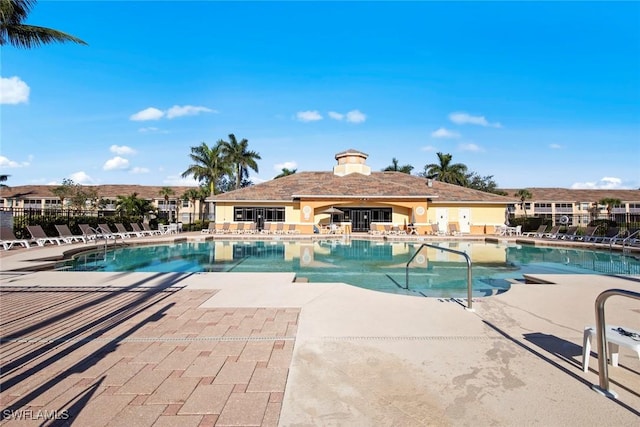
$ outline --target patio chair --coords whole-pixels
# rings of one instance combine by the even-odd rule
[[[143,230],[151,235],[159,235],[163,233],[160,230],[156,229],[151,229],[150,225],[148,223],[144,223],[143,221],[142,226]]]
[[[577,236],[577,232],[579,228],[578,226],[570,226],[565,233],[561,233],[559,234],[559,238],[563,240],[574,240]]]
[[[286,232],[288,234],[300,234],[300,229],[299,231],[296,227],[296,224],[288,224],[288,228]]]
[[[457,236],[461,234],[457,223],[448,223],[448,234],[453,236]]]
[[[134,236],[139,237],[142,235],[134,231],[132,232],[131,232],[126,229],[123,223],[115,223],[115,226],[118,234],[122,235],[122,237],[130,237]]]
[[[203,234],[214,234],[215,232],[215,222],[211,221],[213,222],[209,222],[208,227],[209,228],[202,229],[201,232]]]
[[[261,231],[260,229],[260,234],[270,234],[271,232],[271,223],[269,222],[265,222],[263,227]]]
[[[39,246],[43,246],[47,243],[55,244],[60,245],[64,243],[70,243],[70,240],[65,239],[60,237],[52,237],[48,236],[40,225],[30,225],[26,226],[27,230],[31,236],[36,242]]]
[[[444,234],[440,231],[439,226],[437,223],[433,223],[435,224],[430,224],[430,230],[428,231],[428,235],[439,235]]]
[[[558,238],[558,237],[560,233],[559,232],[562,226],[553,226],[550,231],[545,233],[542,237],[545,238],[550,238],[554,239]]]
[[[216,234],[226,234],[230,232],[230,223],[228,222],[224,222],[222,225],[222,227],[218,229],[216,229]]]
[[[56,224],[55,227],[60,237],[75,242],[81,241],[85,244],[87,239],[82,235],[74,235],[66,224]]]
[[[0,240],[5,250],[11,249],[14,245],[18,245],[22,246],[26,248],[30,248],[32,243],[38,244],[38,242],[33,239],[19,239],[14,235],[13,231],[10,227],[6,226],[2,226],[0,229]]]
[[[148,236],[156,234],[153,230],[148,230],[142,229],[138,223],[130,223],[131,229],[132,227],[133,232],[138,233],[141,237],[144,236]]]
[[[104,236],[102,237],[114,239],[118,237],[124,238],[130,236],[126,235],[122,235],[121,233],[117,232],[112,232],[111,229],[108,224],[104,223],[100,223],[102,224],[98,224],[98,231]]]
[[[541,237],[545,234],[547,227],[547,225],[540,225],[536,231],[525,232],[521,234],[523,235],[521,236],[530,237]]]
[[[77,224],[86,240],[90,240],[89,241],[104,237],[102,233],[102,232],[97,229],[92,227],[88,224]]]
[[[234,234],[244,234],[244,228],[245,224],[244,222],[239,222],[234,230],[232,230],[233,235]]]
[[[284,223],[280,222],[277,222],[276,225],[276,229],[274,230],[274,234],[284,234]]]
[[[256,223],[255,222],[251,222],[245,227],[244,232],[246,234],[253,234],[257,233]]]
[[[588,226],[582,235],[576,237],[576,240],[579,240],[584,242],[588,242],[594,240],[596,236],[595,235],[598,229],[598,226]]]

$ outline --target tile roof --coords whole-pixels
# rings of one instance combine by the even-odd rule
[[[515,197],[506,197],[432,180],[432,187],[428,186],[425,178],[398,172],[372,172],[370,176],[354,173],[339,177],[331,172],[299,172],[297,173],[212,197],[213,201],[264,201],[268,200],[289,201],[296,197],[325,198],[430,198],[435,203],[454,202],[501,203],[507,204],[517,202]]]
[[[121,185],[93,185],[91,186],[82,186],[89,189],[93,189],[97,190],[98,197],[115,199],[119,195],[124,197],[136,192],[139,198],[148,199],[159,199],[163,198],[160,194],[161,190],[164,186]],[[0,198],[18,198],[22,199],[33,198],[56,198],[51,191],[59,185],[26,185],[22,186],[16,186],[0,189]],[[168,186],[174,190],[175,194],[169,197],[171,199],[180,198],[187,190],[195,187],[181,186]]]
[[[532,187],[527,189],[532,195],[531,201],[562,202],[592,202],[601,200],[607,198],[619,199],[623,202],[636,202],[640,203],[640,190],[619,190],[597,189],[578,189],[556,188],[542,188]],[[500,189],[512,197],[519,189]]]

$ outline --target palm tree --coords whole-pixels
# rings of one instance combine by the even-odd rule
[[[451,154],[444,154],[438,151],[437,155],[439,160],[439,164],[434,163],[425,165],[425,171],[423,175],[427,178],[434,179],[442,182],[464,186],[467,180],[467,166],[459,163],[455,164],[451,164],[452,156]]]
[[[399,166],[399,164],[398,160],[394,157],[393,159],[392,157],[392,163],[391,165],[386,167],[383,171],[395,171],[404,173],[409,174],[411,174],[411,172],[414,168],[413,166],[406,164],[408,165]]]
[[[513,195],[521,200],[520,201],[521,208],[524,212],[525,219],[527,217],[527,213],[525,207],[525,201],[530,199],[533,197],[531,193],[528,189],[520,189]]]
[[[258,166],[256,160],[260,160],[261,156],[257,152],[248,150],[248,139],[242,139],[239,143],[234,134],[229,134],[229,141],[223,141],[222,144],[225,157],[234,170],[235,181],[235,189],[241,188],[243,178],[248,178],[249,169],[258,172]]]
[[[19,48],[31,48],[50,43],[57,42],[61,43],[70,42],[87,45],[86,42],[76,37],[60,31],[48,28],[23,24],[37,0],[0,0],[0,45],[4,45],[8,43]]]
[[[186,200],[191,202],[192,203],[193,211],[193,218],[196,218],[196,214],[195,209],[196,206],[195,201],[201,198],[201,189],[199,188],[189,188],[183,195],[183,200]]]
[[[294,174],[297,172],[297,169],[291,169],[291,170],[287,168],[282,168],[282,172],[278,175],[273,178],[275,179],[282,178],[282,177]]]
[[[11,175],[2,174],[1,176],[0,174],[0,188],[8,188],[10,187],[3,183],[9,179],[7,178]]]
[[[617,205],[621,205],[622,203],[623,202],[619,199],[615,198],[604,198],[598,201],[599,206],[600,205],[605,205],[607,209],[608,217],[609,220],[611,220],[611,215],[613,207]]]
[[[147,213],[154,210],[152,203],[148,200],[139,198],[135,192],[128,196],[124,196],[118,195],[116,203],[116,211],[122,214],[133,216],[143,216]]]
[[[159,193],[164,198],[165,202],[165,210],[167,214],[167,221],[169,218],[169,200],[170,196],[174,194],[174,190],[170,187],[166,186],[162,187]]]
[[[224,141],[219,140],[214,147],[210,147],[203,141],[200,146],[195,147],[191,147],[191,152],[190,157],[193,162],[181,176],[184,178],[191,176],[202,184],[205,184],[209,189],[209,195],[213,195],[217,194],[218,182],[224,175],[230,173],[231,169],[223,154],[223,145]]]

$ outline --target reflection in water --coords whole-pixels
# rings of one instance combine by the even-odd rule
[[[443,297],[466,297],[467,277],[467,264],[460,255],[428,247],[422,249],[409,266],[410,290],[404,289],[406,281],[406,263],[419,247],[421,243],[407,242],[386,242],[346,239],[319,241],[225,241],[185,242],[167,245],[129,247],[83,255],[60,267],[69,270],[130,271],[155,272],[293,272],[311,282],[341,282],[379,291]],[[596,273],[603,274],[640,274],[640,261],[614,253],[586,250],[498,244],[473,241],[438,242],[437,244],[467,253],[472,258],[474,295],[490,295],[508,289],[512,280],[521,279],[525,273],[572,274]]]

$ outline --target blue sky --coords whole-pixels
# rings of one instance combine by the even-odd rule
[[[302,171],[331,171],[336,153],[351,148],[364,151],[373,170],[382,170],[395,158],[420,172],[426,164],[437,162],[436,152],[448,153],[482,176],[492,175],[500,187],[640,188],[640,2],[549,2],[281,2],[143,2],[41,1],[35,7],[26,23],[58,29],[82,38],[90,45],[60,44],[25,50],[2,46],[0,174],[10,174],[8,185],[60,183],[66,177],[82,184],[194,185],[192,180],[179,178],[189,165],[190,148],[204,142],[211,145],[233,133],[261,155],[258,172],[250,175],[255,183],[274,178],[284,166]]]

